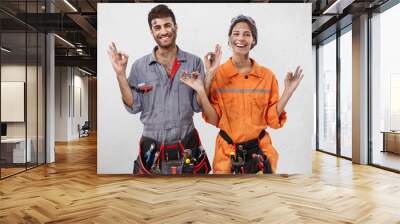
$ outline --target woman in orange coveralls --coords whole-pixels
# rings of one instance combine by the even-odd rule
[[[232,49],[233,55],[224,64],[220,65],[221,49],[218,44],[214,52],[209,52],[204,58],[206,70],[205,89],[215,113],[207,113],[203,112],[203,116],[206,121],[218,127],[222,131],[217,135],[213,168],[214,173],[233,173],[232,165],[237,159],[239,147],[254,141],[258,142],[258,148],[264,159],[268,162],[271,170],[263,173],[276,173],[278,154],[272,144],[269,134],[263,130],[269,127],[276,129],[282,127],[286,120],[285,106],[299,84],[303,77],[302,70],[298,65],[294,73],[288,72],[284,81],[285,88],[281,97],[279,95],[277,79],[271,70],[256,63],[249,55],[250,50],[257,44],[257,29],[254,20],[247,16],[240,15],[232,19],[229,31],[229,45]],[[242,154],[243,158],[251,156]],[[253,173],[261,171],[262,167],[257,171],[252,171]],[[243,171],[238,173],[248,173]]]

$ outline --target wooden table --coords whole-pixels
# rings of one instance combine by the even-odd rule
[[[383,133],[383,151],[381,152],[390,152],[398,154],[400,154],[400,131],[384,131],[380,133]]]
[[[24,139],[26,138],[8,138],[4,139],[1,139],[2,151],[2,158],[0,159],[4,159],[6,163],[13,163],[17,164],[20,163],[31,162],[31,146],[32,142],[30,138]],[[25,147],[26,143],[25,141],[27,141],[27,147]]]

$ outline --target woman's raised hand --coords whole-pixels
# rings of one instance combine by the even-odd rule
[[[297,88],[304,76],[304,74],[302,74],[303,69],[299,66],[298,65],[294,73],[292,72],[288,72],[285,78],[284,82],[285,86],[285,90],[289,92],[287,93],[293,94],[293,93]]]
[[[222,52],[221,49],[221,47],[218,43],[215,47],[215,48],[214,52],[208,52],[204,57],[204,61],[207,75],[214,75],[217,69],[220,64]]]

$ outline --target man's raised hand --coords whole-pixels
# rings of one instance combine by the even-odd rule
[[[119,53],[114,42],[112,42],[107,51],[114,70],[116,72],[117,76],[126,76],[126,69],[129,56],[126,53],[120,52]]]

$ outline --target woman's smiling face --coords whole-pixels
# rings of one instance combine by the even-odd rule
[[[253,44],[255,44],[254,38],[252,34],[250,26],[245,22],[239,22],[233,27],[231,35],[229,37],[229,44],[232,49],[234,54],[243,55],[247,55],[250,51],[252,47]]]

